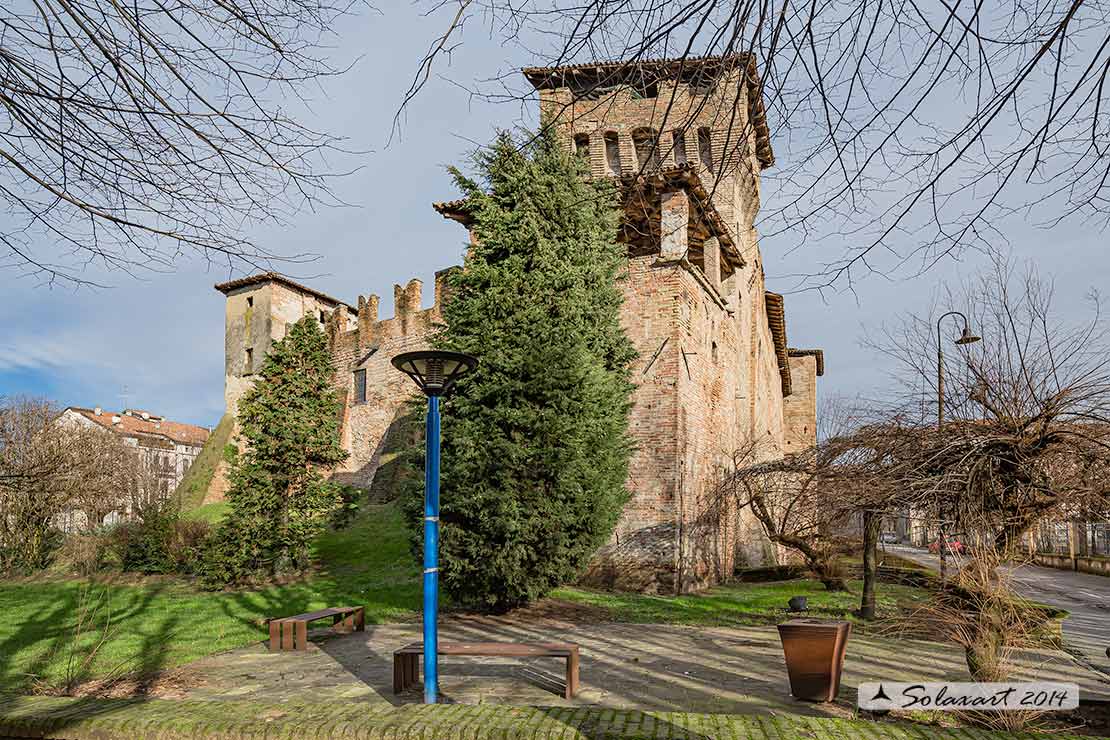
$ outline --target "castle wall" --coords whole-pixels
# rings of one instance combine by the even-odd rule
[[[351,456],[336,472],[335,479],[357,486],[368,487],[380,462],[384,444],[391,428],[405,413],[407,404],[420,395],[411,380],[392,366],[391,359],[400,353],[428,348],[428,338],[441,318],[438,304],[422,310],[422,281],[412,280],[405,287],[395,286],[395,317],[377,321],[377,296],[360,299],[361,310],[357,327],[339,335],[334,344],[338,387],[344,391],[345,402],[343,432],[343,445]],[[366,372],[366,401],[361,403],[356,400],[355,373],[361,370]],[[447,273],[446,269],[437,274],[436,296],[441,299]]]
[[[817,369],[816,358],[810,355],[789,357],[793,392],[783,402],[784,433],[785,437],[784,453],[789,454],[816,446],[817,437],[816,431],[816,389]]]

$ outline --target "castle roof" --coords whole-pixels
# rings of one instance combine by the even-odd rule
[[[218,291],[225,294],[240,288],[271,282],[277,282],[293,289],[313,296],[333,304],[347,306],[349,309],[351,304],[294,281],[276,272],[265,272],[217,284],[213,287]]]
[[[788,357],[795,357],[814,356],[816,363],[816,376],[824,376],[824,367],[823,350],[819,349],[808,349],[788,348]]]
[[[785,313],[783,296],[769,291],[765,291],[766,315],[773,342],[782,384],[782,394],[784,398],[792,393],[792,385],[786,334]]]
[[[65,411],[71,411],[104,428],[114,432],[130,436],[152,436],[163,437],[178,443],[193,446],[203,446],[209,435],[209,430],[204,427],[178,422],[166,420],[162,417],[139,411],[129,409],[123,412],[113,412],[101,409],[97,410],[79,407],[69,407]],[[144,413],[150,418],[143,418]]]
[[[594,88],[642,82],[645,78],[666,79],[714,76],[743,65],[748,94],[749,120],[756,133],[756,154],[764,170],[775,163],[762,93],[762,86],[754,53],[743,52],[728,55],[693,57],[680,57],[650,60],[603,60],[552,67],[531,67],[522,69],[522,73],[536,89],[551,89],[563,87]]]
[[[683,165],[642,173],[630,173],[619,178],[622,187],[626,193],[635,188],[672,189],[683,188],[693,196],[693,202],[707,229],[708,235],[718,237],[725,258],[737,268],[747,264],[736,244],[725,221],[719,212],[702,180],[697,166],[688,163]],[[468,225],[473,221],[467,210],[467,198],[455,200],[433,203],[433,208],[444,217]]]

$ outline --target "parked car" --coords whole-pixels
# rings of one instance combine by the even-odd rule
[[[885,532],[880,535],[880,542],[887,544],[896,544],[901,541],[897,533],[891,532]]]
[[[958,538],[949,538],[947,541],[947,553],[963,554],[967,551],[964,545]],[[928,545],[928,549],[930,553],[936,554],[940,553],[941,541],[939,538]]]

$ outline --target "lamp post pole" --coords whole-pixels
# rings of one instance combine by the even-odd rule
[[[426,704],[436,704],[438,691],[438,631],[437,626],[438,604],[438,556],[439,508],[440,429],[439,396],[428,396],[428,408],[426,420],[425,512],[424,523],[423,615],[424,677],[424,700]]]
[[[943,431],[945,394],[944,390],[944,366],[943,343],[941,332],[941,323],[947,316],[959,316],[963,322],[963,330],[960,338],[954,341],[958,346],[977,342],[980,338],[971,334],[969,328],[969,322],[966,315],[958,311],[949,311],[940,316],[937,321],[937,426],[938,432]],[[940,570],[942,582],[946,581],[947,567],[947,551],[948,547],[945,521],[943,509],[940,514],[938,555],[940,559]]]
[[[400,354],[393,358],[392,364],[413,379],[428,398],[425,434],[426,447],[425,470],[424,540],[422,585],[423,589],[423,615],[424,699],[425,704],[436,704],[438,699],[438,550],[440,503],[440,396],[447,394],[459,378],[474,369],[478,360],[466,354],[446,351],[425,350]]]

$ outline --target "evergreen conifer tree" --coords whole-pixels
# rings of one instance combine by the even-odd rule
[[[443,418],[441,579],[454,601],[490,611],[503,611],[536,598],[577,577],[596,549],[608,539],[627,499],[626,482],[631,446],[627,423],[632,389],[628,369],[635,353],[619,322],[622,296],[617,283],[625,264],[623,247],[616,241],[619,218],[616,190],[609,181],[587,180],[585,164],[548,132],[521,146],[503,133],[489,150],[474,155],[478,181],[452,170],[458,185],[465,194],[476,237],[463,269],[452,274],[442,331],[433,339],[436,346],[477,355],[481,362],[446,401]],[[410,520],[418,522],[423,485],[414,485],[406,501]]]
[[[238,422],[245,449],[234,456],[230,475],[229,512],[214,537],[206,557],[205,574],[208,581],[216,584],[240,581],[256,575],[276,574],[304,568],[308,563],[308,542],[326,525],[328,513],[339,503],[338,487],[326,480],[323,473],[347,458],[340,444],[340,399],[331,382],[335,371],[325,335],[310,315],[290,326],[285,337],[271,345],[254,387],[243,396],[238,405]]]

